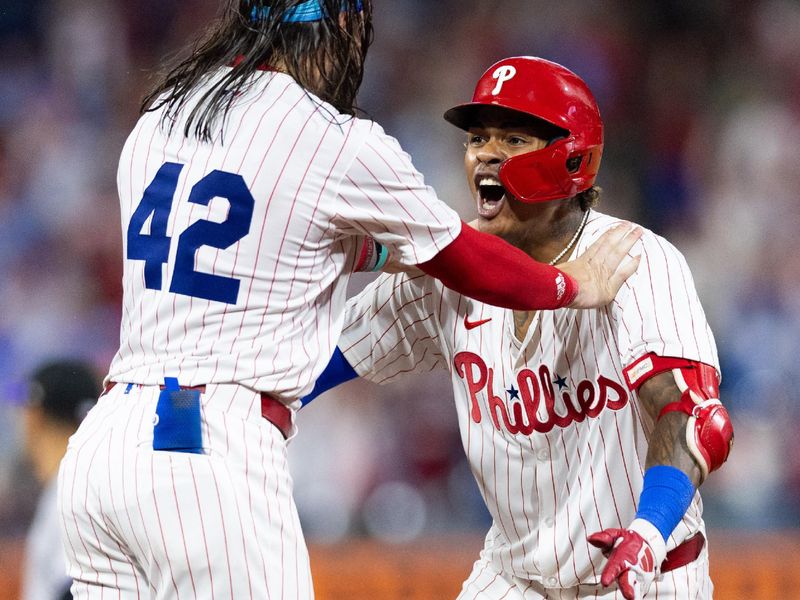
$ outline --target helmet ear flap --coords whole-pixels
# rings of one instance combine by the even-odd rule
[[[530,203],[569,198],[587,189],[593,185],[599,167],[602,150],[602,145],[585,149],[577,149],[573,137],[559,139],[540,150],[509,158],[500,166],[499,177],[506,190],[519,200]]]
[[[504,161],[499,170],[499,179],[508,192],[517,199],[527,203],[541,202],[573,196],[575,188],[567,168],[567,161],[573,150],[573,143],[571,139],[563,138],[551,145],[536,151],[512,157]]]

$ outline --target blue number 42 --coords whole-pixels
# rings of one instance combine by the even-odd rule
[[[206,206],[217,196],[230,202],[227,220],[218,223],[199,219],[179,235],[174,269],[169,292],[233,304],[237,302],[240,285],[239,279],[195,271],[195,257],[198,249],[204,246],[225,250],[249,234],[255,202],[241,175],[214,170],[194,185],[190,193],[189,202]],[[172,239],[167,234],[167,225],[183,164],[165,162],[145,191],[142,199],[131,217],[127,232],[127,259],[145,261],[144,275],[146,288],[156,290],[162,290],[162,265],[168,262]],[[148,218],[150,222],[149,233],[142,233]]]

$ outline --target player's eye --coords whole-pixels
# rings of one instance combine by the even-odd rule
[[[514,135],[507,138],[507,143],[511,146],[517,147],[526,145],[530,143],[528,139],[525,137],[517,135]]]
[[[475,147],[479,147],[487,142],[484,136],[476,134],[470,134],[468,137],[467,146]]]

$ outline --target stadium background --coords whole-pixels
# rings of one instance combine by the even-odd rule
[[[370,54],[360,105],[402,143],[439,194],[468,219],[471,209],[461,171],[462,135],[440,118],[446,108],[469,97],[478,75],[495,60],[511,54],[535,54],[561,62],[584,77],[595,92],[607,125],[600,209],[635,220],[670,238],[686,254],[720,349],[724,377],[722,394],[735,422],[736,442],[730,462],[703,486],[719,598],[800,598],[800,436],[794,435],[800,416],[800,201],[800,3],[792,0],[661,0],[657,2],[500,0],[376,0],[376,41]],[[0,597],[14,598],[20,541],[31,516],[37,487],[20,453],[19,405],[25,398],[24,377],[41,359],[81,355],[105,371],[118,342],[121,260],[115,177],[117,155],[137,113],[138,103],[160,58],[178,49],[215,14],[220,2],[209,0],[0,0],[0,576]],[[488,518],[462,454],[447,376],[429,373],[383,389],[356,381],[316,402],[300,416],[301,433],[291,447],[297,500],[314,555],[320,598],[452,598],[478,551]],[[356,278],[354,292],[368,280]]]

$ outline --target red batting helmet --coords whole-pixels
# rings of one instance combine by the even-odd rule
[[[483,74],[476,87],[472,102],[454,107],[445,113],[444,118],[456,126],[466,130],[479,124],[479,113],[486,107],[494,106],[536,117],[560,129],[564,133],[543,149],[510,158],[501,165],[499,176],[508,193],[525,202],[538,202],[571,197],[590,188],[595,183],[603,148],[603,125],[595,99],[583,80],[561,65],[537,57],[511,57],[494,64]]]

